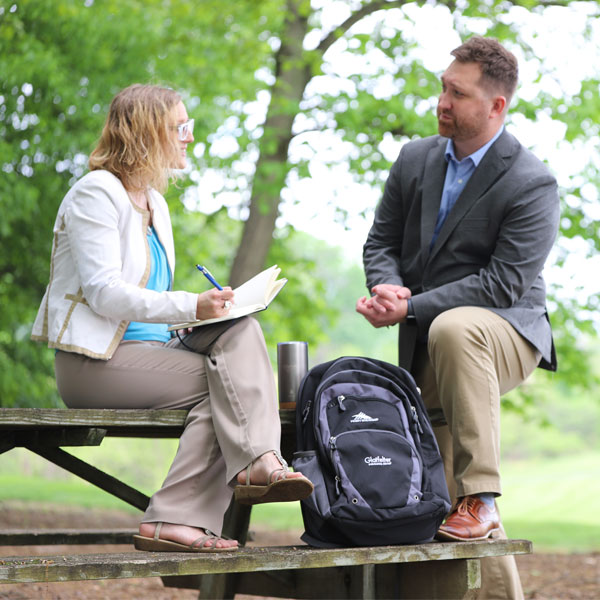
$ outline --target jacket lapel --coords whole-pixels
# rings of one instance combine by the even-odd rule
[[[455,228],[473,205],[494,183],[506,170],[510,165],[510,157],[514,152],[513,137],[505,131],[488,150],[471,177],[462,193],[458,198],[441,229],[431,252],[430,259],[439,251]]]
[[[424,267],[429,258],[429,247],[434,232],[441,201],[442,194],[447,167],[445,158],[446,138],[440,138],[440,144],[432,149],[427,156],[424,172],[423,181],[421,220],[421,250],[422,266]]]

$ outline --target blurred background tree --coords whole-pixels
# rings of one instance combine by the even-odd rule
[[[552,10],[581,16],[580,44],[598,37],[597,2],[506,0],[415,2],[376,0],[238,0],[234,2],[174,0],[10,0],[0,3],[0,201],[3,216],[0,222],[0,405],[60,405],[53,382],[53,352],[29,341],[31,325],[47,282],[52,226],[58,205],[69,186],[85,172],[87,157],[99,135],[111,96],[134,81],[167,84],[182,92],[189,114],[197,119],[187,176],[167,192],[177,235],[177,288],[199,289],[204,285],[191,266],[206,256],[216,276],[237,285],[268,264],[278,263],[290,281],[283,295],[260,317],[271,349],[282,339],[306,339],[322,360],[344,353],[378,354],[395,361],[395,331],[381,332],[369,328],[352,312],[356,296],[363,293],[361,266],[348,262],[332,240],[326,244],[296,229],[294,221],[281,217],[287,207],[303,202],[302,185],[320,169],[335,175],[340,167],[373,192],[359,202],[368,220],[398,145],[413,137],[436,133],[434,110],[439,88],[438,73],[426,66],[415,24],[434,10],[446,14],[448,26],[464,39],[475,33],[495,36],[520,55],[522,72],[531,73],[534,93],[520,91],[508,126],[518,131],[537,121],[562,124],[567,150],[592,149],[578,171],[560,179],[563,210],[560,239],[552,261],[566,268],[574,245],[588,257],[599,253],[598,219],[594,219],[600,163],[597,151],[600,107],[598,68],[594,60],[585,80],[569,90],[557,84],[553,68],[536,49],[537,34],[528,37],[520,26],[525,17],[543,22]],[[550,303],[560,362],[559,381],[585,389],[598,384],[583,341],[594,335],[599,294],[581,295],[554,285]],[[322,214],[333,212],[342,223],[355,203],[340,183],[340,191],[320,197]],[[535,388],[529,387],[511,402],[517,408],[534,400]]]

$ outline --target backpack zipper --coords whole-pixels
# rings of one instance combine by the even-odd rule
[[[306,425],[305,424],[309,416],[310,411],[312,403],[312,397],[307,403],[302,413],[302,425]]]
[[[351,431],[346,431],[341,433],[337,436],[331,436],[329,439],[330,461],[336,472],[337,472],[337,466],[334,457],[334,452],[338,450],[337,445],[337,437],[341,436],[361,434],[362,433],[375,433],[383,435],[390,435],[399,437],[411,448],[420,466],[421,471],[423,471],[423,460],[417,448],[415,441],[410,439],[410,438],[397,432],[379,429],[366,428],[364,429],[359,429]]]
[[[337,467],[333,457],[333,453],[337,450],[336,440],[336,436],[331,436],[329,440],[330,453],[330,457],[331,463],[335,471],[337,471]],[[341,493],[341,480],[340,476],[336,473],[334,477],[335,485],[335,492],[338,497]]]
[[[315,413],[311,410],[313,405],[316,404],[315,399],[320,397],[323,391],[329,384],[331,379],[336,378],[347,371],[345,369],[341,369],[321,380],[316,389],[312,397],[308,399],[307,403],[302,413],[302,425],[304,426],[313,412],[313,426],[314,434],[317,445],[321,447],[321,452],[323,452],[323,442],[319,435],[317,427]],[[400,395],[396,394],[399,401],[403,403],[406,407],[407,403],[412,408],[408,394],[395,380],[381,374],[377,373],[377,376],[383,379],[388,379],[401,393]],[[367,359],[363,359],[366,364],[376,366],[376,365]],[[419,430],[422,431],[417,414],[417,421],[419,426]],[[403,381],[402,385],[407,385]],[[303,385],[305,380],[301,381]]]
[[[413,405],[410,406],[412,417],[412,419],[416,426],[420,434],[423,434],[424,432],[419,419],[416,407]]]

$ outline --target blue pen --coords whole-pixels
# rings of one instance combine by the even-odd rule
[[[203,273],[203,274],[217,289],[222,291],[223,289],[221,285],[217,282],[209,271],[204,267],[200,265],[196,265],[196,268]]]

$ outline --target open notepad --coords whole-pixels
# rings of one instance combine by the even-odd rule
[[[225,316],[171,325],[168,331],[200,326],[233,319],[265,310],[287,282],[285,278],[277,279],[281,271],[276,264],[256,275],[234,290],[233,306]]]

